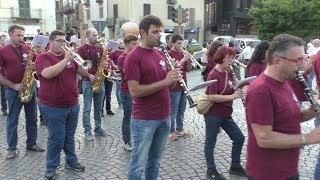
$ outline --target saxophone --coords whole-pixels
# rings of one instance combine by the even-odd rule
[[[104,82],[104,79],[111,76],[111,71],[107,69],[104,68],[103,63],[106,62],[108,53],[108,52],[107,48],[103,45],[104,44],[98,43],[102,46],[103,50],[102,56],[99,63],[97,71],[95,75],[95,80],[92,85],[92,90],[94,93],[98,93],[101,89]]]
[[[34,50],[32,46],[31,48],[28,55],[28,59],[27,63],[25,67],[24,76],[22,82],[21,81],[22,86],[22,90],[20,91],[18,96],[23,103],[27,103],[32,99],[34,88],[36,84],[36,81],[35,74],[33,71],[33,65]]]

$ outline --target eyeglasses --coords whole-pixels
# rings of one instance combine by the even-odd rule
[[[306,57],[295,59],[291,59],[284,57],[277,57],[280,58],[293,62],[298,64],[299,63],[303,63],[305,59],[306,60],[308,57],[309,56],[304,56]]]
[[[66,40],[60,39],[56,40],[53,40],[59,43],[66,43]]]

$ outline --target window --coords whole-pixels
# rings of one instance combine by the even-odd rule
[[[143,7],[143,13],[144,11],[143,16],[150,15],[151,13],[151,5],[149,4],[144,4]]]
[[[30,1],[28,0],[19,0],[19,17],[29,17],[29,18],[31,17],[30,12]]]
[[[103,18],[103,7],[100,7],[99,10],[99,14],[100,18]]]
[[[189,22],[189,26],[195,26],[195,8],[189,8],[188,15]]]
[[[87,20],[90,20],[91,16],[90,18],[90,9],[88,8],[86,12],[87,12]]]
[[[175,7],[173,6],[168,6],[168,19],[172,19],[172,9]]]
[[[114,4],[113,7],[113,15],[115,21],[118,17],[118,4]]]

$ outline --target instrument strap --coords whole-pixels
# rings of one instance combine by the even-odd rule
[[[98,55],[97,54],[99,49],[95,46],[93,46],[94,48],[94,53],[91,53],[90,48],[89,50],[89,46],[87,43],[86,46],[88,52],[89,58],[93,63],[97,65],[98,63],[97,58],[98,60]]]
[[[22,50],[20,45],[19,47],[19,51],[11,45],[10,45],[16,55],[20,62],[23,68],[25,68],[25,64],[22,56]]]

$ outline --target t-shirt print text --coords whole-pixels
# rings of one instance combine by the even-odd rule
[[[161,65],[161,69],[164,70],[166,70],[166,66],[165,62],[166,61],[160,60],[159,64]]]

